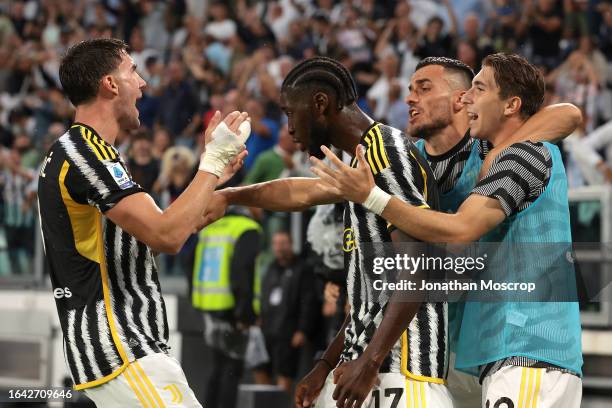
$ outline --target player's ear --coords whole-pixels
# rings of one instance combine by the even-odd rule
[[[115,96],[119,93],[117,84],[115,80],[112,75],[105,75],[101,80],[99,88],[101,95]]]
[[[519,113],[522,106],[522,102],[520,98],[518,96],[514,96],[507,99],[505,104],[504,113],[505,116],[511,116]]]
[[[328,95],[323,92],[318,91],[320,92],[316,92],[313,96],[313,105],[315,109],[315,110],[319,115],[323,115],[327,109],[329,105],[329,99]]]
[[[465,89],[460,91],[455,91],[453,94],[452,101],[452,105],[453,113],[457,113],[463,109],[465,105],[462,100],[463,97],[466,93]]]

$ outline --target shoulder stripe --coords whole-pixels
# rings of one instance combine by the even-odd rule
[[[428,192],[427,188],[428,182],[427,177],[427,173],[419,161],[416,157],[413,151],[410,151],[411,156],[412,156],[419,167],[420,168],[423,179],[423,196],[426,203],[428,200]]]
[[[105,160],[110,160],[107,150],[103,143],[102,144],[100,140],[91,130],[87,129],[86,130],[90,141],[96,145],[101,153]]]
[[[367,157],[367,161],[369,162],[371,168],[374,175],[378,174],[383,168],[379,158],[376,151],[376,140],[371,136],[373,136],[370,132],[364,139],[368,145],[368,148],[366,153]]]
[[[374,129],[376,133],[379,144],[380,152],[383,163],[383,164],[385,168],[390,166],[390,163],[388,159],[384,145],[384,143],[381,132],[378,124]]]
[[[90,133],[89,135],[88,130],[83,127],[79,127],[80,134],[90,147],[101,162],[105,159],[104,158],[101,152],[98,147],[92,142],[90,138]]]

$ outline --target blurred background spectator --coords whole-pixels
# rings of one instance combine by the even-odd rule
[[[315,291],[315,281],[312,270],[308,270],[308,264],[297,258],[293,251],[291,237],[287,231],[279,231],[272,236],[272,251],[274,255],[274,260],[265,273],[262,283],[262,294],[261,325],[270,359],[267,369],[272,378],[276,378],[275,383],[289,394],[298,371],[298,366],[301,359],[300,354],[305,351],[304,346],[312,342],[312,337],[317,322],[318,306]]]

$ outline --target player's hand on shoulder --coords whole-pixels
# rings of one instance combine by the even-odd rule
[[[340,196],[346,200],[361,204],[366,201],[371,191],[375,186],[375,182],[370,167],[365,159],[363,146],[357,145],[356,152],[358,163],[357,168],[353,168],[343,162],[330,150],[322,145],[322,150],[326,156],[334,166],[333,168],[317,158],[311,157],[311,161],[314,165],[311,169],[320,179],[324,188]]]
[[[378,377],[379,365],[364,357],[361,357],[355,360],[342,363],[339,367],[334,370],[334,382],[336,386],[332,397],[337,401],[336,407],[341,408],[348,407],[357,408],[368,406],[365,403],[369,396],[373,387],[379,383]]]

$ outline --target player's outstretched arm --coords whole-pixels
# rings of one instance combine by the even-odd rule
[[[335,166],[335,169],[316,159],[313,159],[314,166],[312,171],[319,175],[327,190],[346,199],[360,204],[380,215],[391,224],[408,235],[421,241],[438,243],[447,242],[461,243],[474,241],[478,239],[505,219],[505,214],[498,200],[473,194],[466,200],[455,214],[444,213],[414,206],[403,201],[395,196],[390,197],[376,186],[362,149],[359,145],[356,150],[358,161],[358,168],[352,168],[343,163],[328,149],[321,147],[325,154]]]
[[[336,203],[343,200],[340,196],[331,192],[325,190],[321,181],[319,178],[293,177],[290,178],[279,179],[247,186],[224,189],[218,192],[231,204],[258,207],[272,211],[300,211],[316,205]]]
[[[210,141],[206,147],[206,152],[202,154],[200,169],[185,191],[163,212],[147,193],[137,193],[124,198],[115,206],[104,214],[120,227],[156,252],[177,253],[200,222],[219,178],[223,173],[224,169],[244,148],[244,141],[248,135],[248,130],[243,123],[248,122],[247,113],[232,112],[221,122],[221,114],[217,111],[206,131],[205,138]],[[221,133],[217,132],[221,128]]]
[[[415,238],[426,242],[441,243],[467,243],[476,241],[503,221],[506,216],[498,200],[472,193],[464,202],[455,214],[440,212],[413,206],[392,195],[381,216],[386,220],[402,231],[409,234]]]

